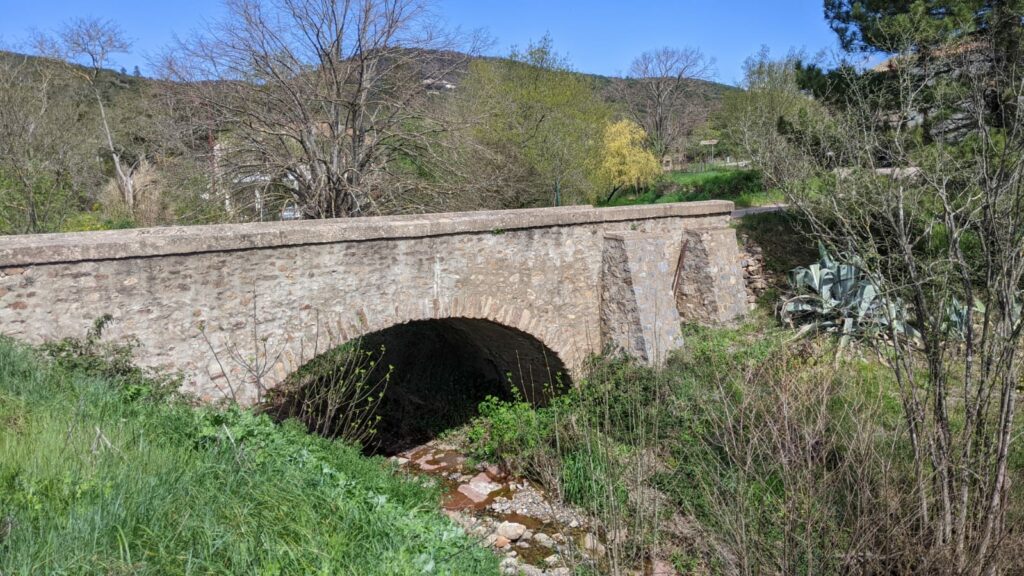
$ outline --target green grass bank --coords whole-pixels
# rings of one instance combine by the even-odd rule
[[[112,362],[68,353],[55,361],[34,350],[0,338],[0,575],[22,574],[365,574],[497,574],[497,559],[440,514],[438,489],[399,475],[382,459],[363,457],[356,448],[307,434],[298,424],[275,425],[269,418],[243,410],[194,407],[171,391],[174,385],[149,378],[119,359]]]

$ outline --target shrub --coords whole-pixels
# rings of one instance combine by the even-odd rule
[[[161,374],[144,370],[134,363],[134,353],[139,344],[133,339],[115,342],[103,340],[103,333],[112,318],[108,313],[95,320],[82,338],[69,337],[58,341],[45,343],[41,346],[41,350],[64,370],[83,373],[105,379],[119,390],[129,400],[147,397],[166,399],[174,395],[181,382],[178,375]]]
[[[566,450],[561,454],[559,476],[559,483],[562,497],[569,502],[593,513],[608,513],[616,509],[626,509],[629,504],[627,489],[621,478],[612,468],[619,464],[610,454],[609,450],[615,450],[614,446],[598,437],[594,437],[585,440],[583,444]]]
[[[261,408],[278,420],[297,419],[305,425],[309,432],[368,449],[373,447],[377,434],[376,425],[382,420],[378,412],[392,374],[392,367],[379,365],[384,352],[383,347],[378,352],[363,350],[358,341],[320,355],[304,365],[279,386],[269,391]]]
[[[504,460],[511,468],[519,468],[550,438],[551,414],[545,409],[537,410],[516,393],[516,399],[505,401],[490,395],[479,406],[479,416],[473,420],[468,429],[467,437],[472,455],[479,458]]]

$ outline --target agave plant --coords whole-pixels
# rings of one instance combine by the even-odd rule
[[[920,334],[909,322],[905,306],[899,301],[882,295],[874,283],[855,265],[837,263],[819,242],[820,261],[807,267],[801,267],[791,270],[788,275],[790,284],[797,294],[783,302],[780,311],[781,319],[791,326],[801,325],[797,338],[815,330],[841,334],[841,346],[845,346],[851,338],[876,337],[894,333],[915,342],[920,342]]]
[[[976,318],[984,315],[986,311],[985,304],[976,298],[972,306],[961,304],[957,298],[953,297],[948,305],[942,327],[944,334],[954,336],[962,341],[967,339],[967,326],[969,315],[969,309],[973,309]],[[1010,303],[1012,307],[1011,314],[1012,325],[1017,325],[1020,321],[1023,307],[1020,294],[1013,297]]]

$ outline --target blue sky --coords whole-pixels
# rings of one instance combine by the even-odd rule
[[[742,61],[765,44],[780,56],[793,47],[813,54],[821,50],[834,51],[838,46],[822,15],[822,0],[589,0],[436,0],[438,13],[452,26],[466,30],[485,29],[494,40],[492,54],[505,55],[513,45],[524,45],[550,32],[557,50],[567,55],[576,69],[586,72],[613,75],[626,71],[632,58],[643,51],[663,46],[697,46],[716,60],[717,81],[736,84],[742,77]],[[149,0],[0,0],[0,45],[18,49],[32,29],[48,31],[77,16],[107,17],[118,22],[133,42],[133,53],[115,56],[115,65],[129,69],[138,64],[145,74],[149,55],[158,54],[176,35],[186,37],[206,19],[217,17],[221,11],[219,0]]]

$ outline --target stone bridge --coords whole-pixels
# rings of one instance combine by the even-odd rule
[[[735,233],[728,225],[732,202],[711,201],[614,208],[573,207],[332,220],[242,224],[0,237],[0,333],[32,343],[83,335],[98,316],[111,315],[104,337],[136,339],[139,364],[183,373],[185,389],[209,400],[233,393],[248,403],[315,356],[351,340],[404,325],[424,328],[407,336],[405,343],[429,355],[429,338],[448,338],[459,344],[461,361],[477,363],[482,371],[522,379],[550,378],[552,370],[573,374],[591,354],[617,350],[656,364],[681,343],[680,322],[725,323],[744,313],[746,299],[738,265]]]

